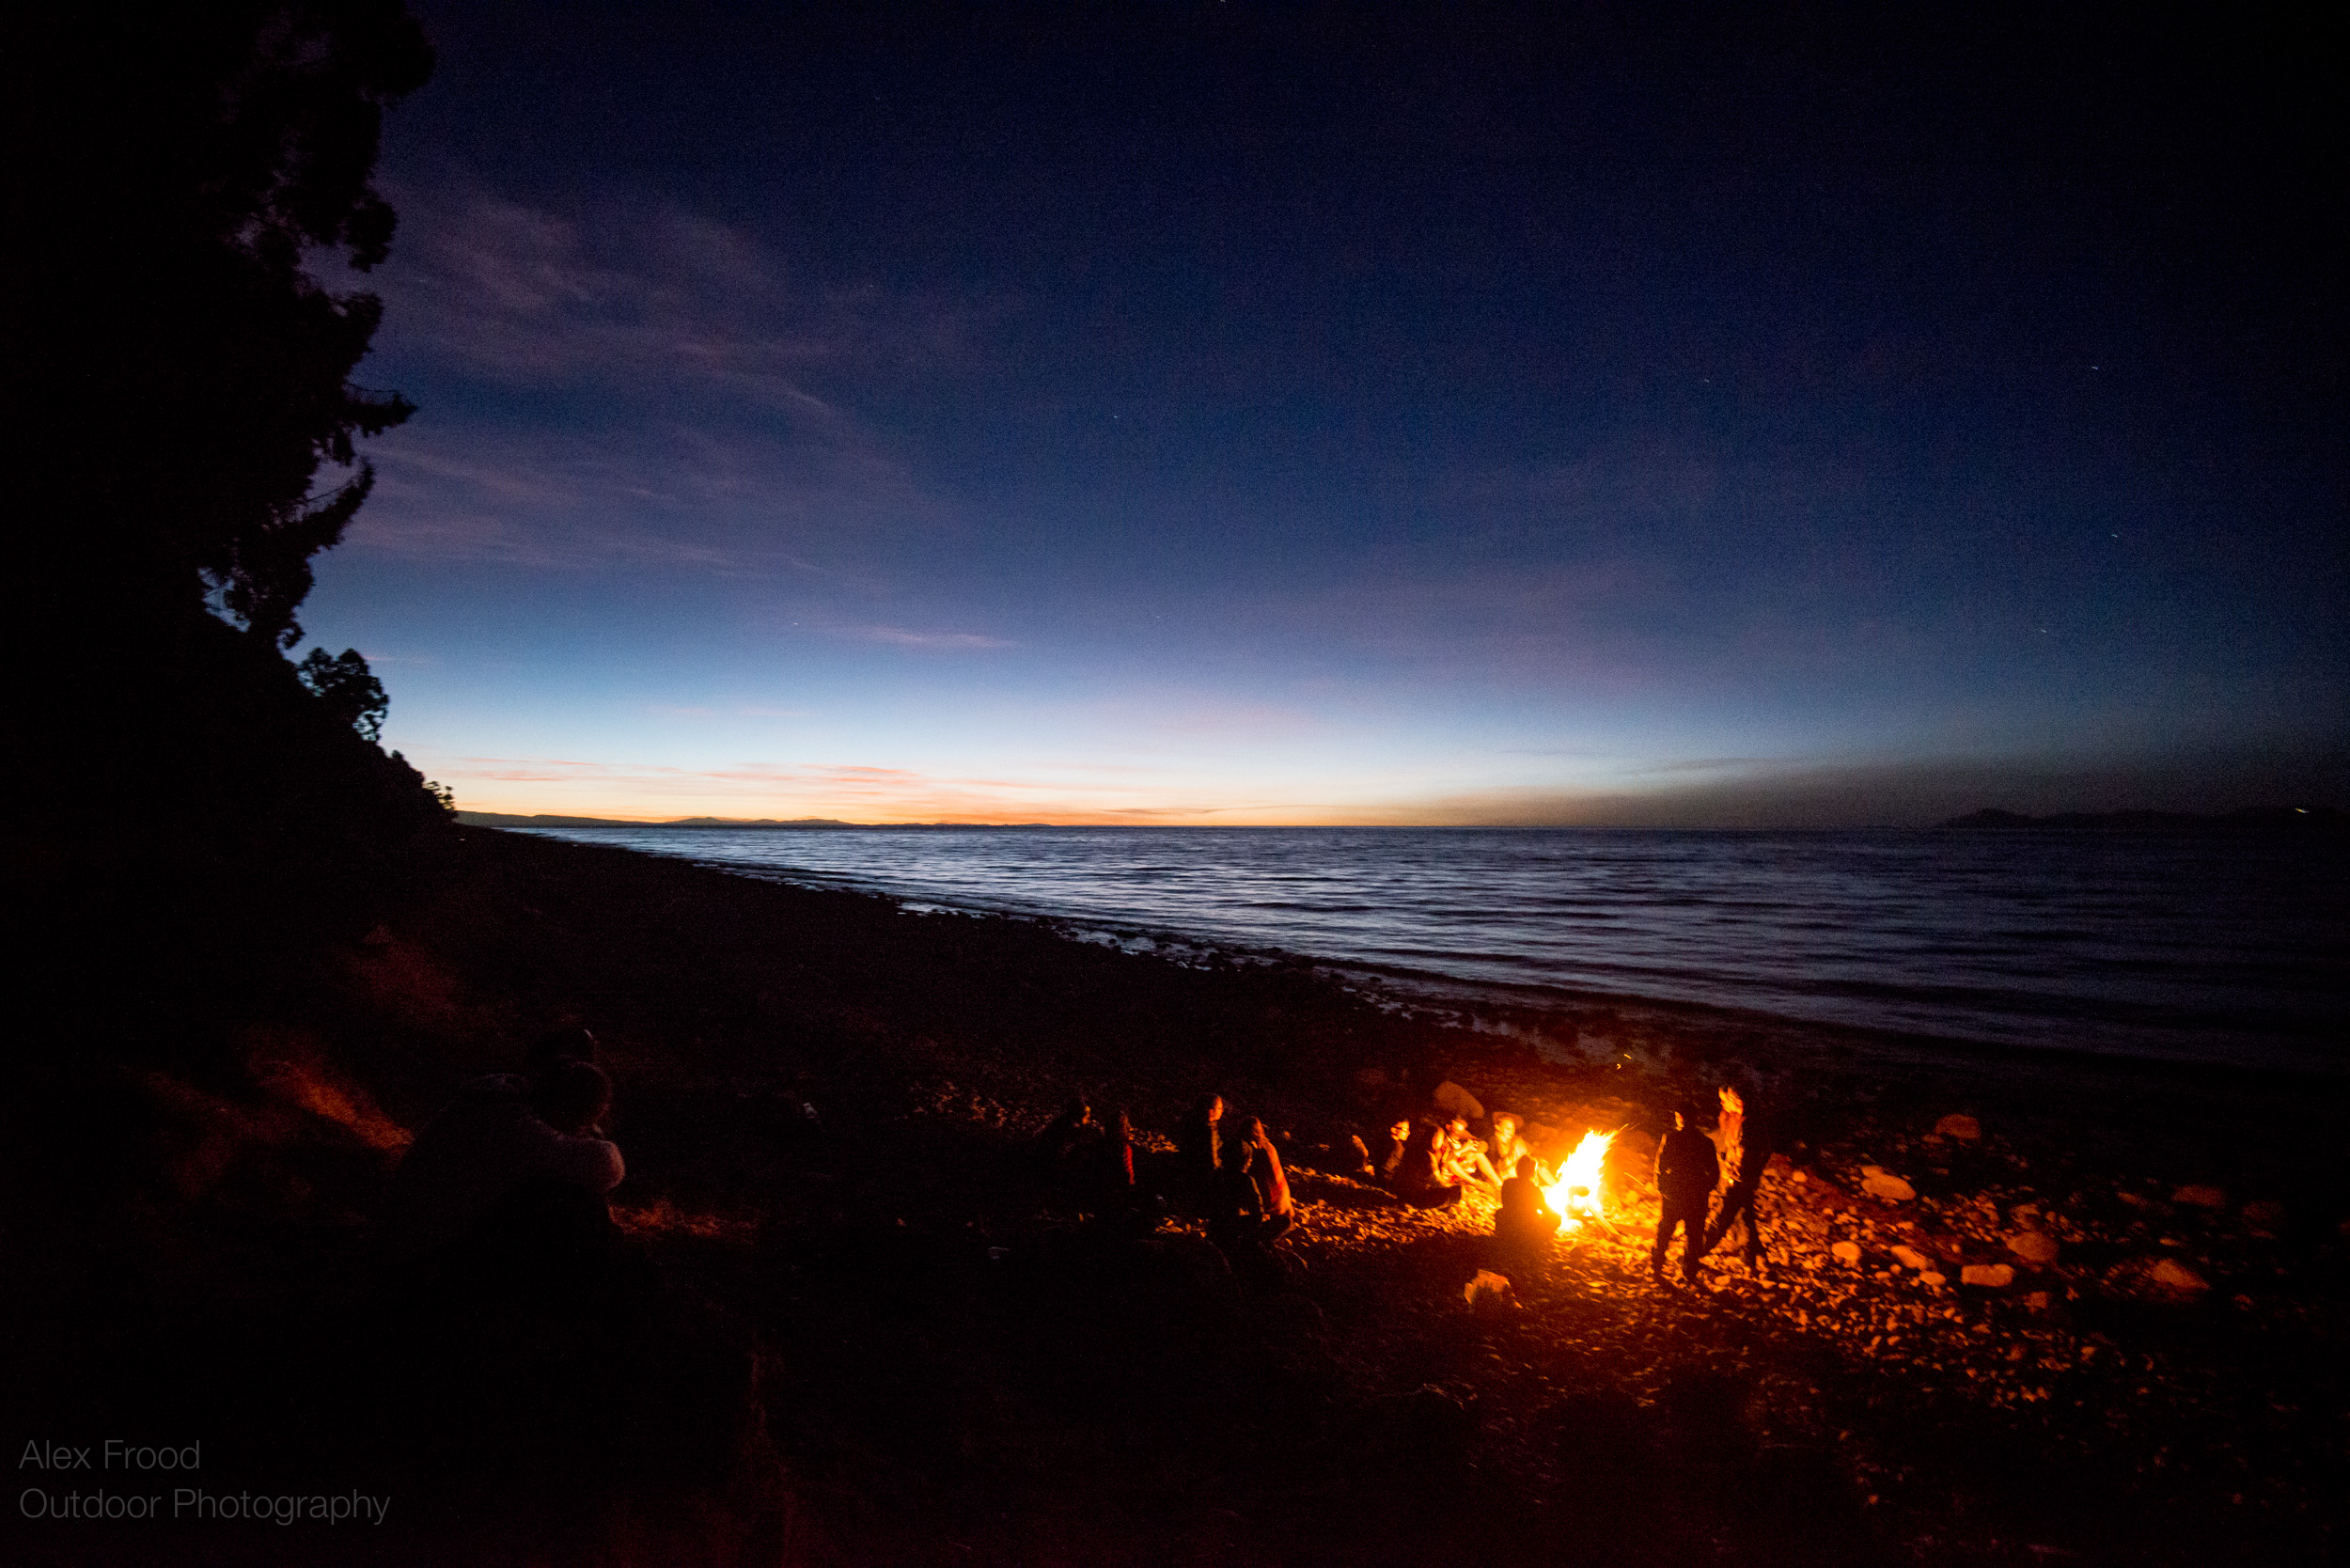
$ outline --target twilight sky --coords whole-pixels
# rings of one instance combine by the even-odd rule
[[[2150,38],[2146,14],[2059,35],[2043,17],[1945,26],[1869,8],[1387,11],[1233,4],[1096,7],[472,6],[413,2],[441,55],[435,81],[390,117],[381,182],[402,214],[368,384],[404,390],[423,412],[372,447],[381,484],[303,615],[317,642],[363,650],[393,696],[385,737],[476,810],[899,821],[1850,823],[1921,822],[1970,808],[2213,808],[2350,797],[2350,556],[2344,539],[2343,169],[2325,48],[2217,10],[2204,35]]]

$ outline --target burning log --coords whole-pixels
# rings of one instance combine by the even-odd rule
[[[1604,1174],[1606,1158],[1615,1139],[1615,1133],[1587,1132],[1584,1137],[1563,1163],[1557,1179],[1544,1189],[1545,1203],[1559,1216],[1559,1233],[1570,1233],[1586,1221],[1605,1221]]]

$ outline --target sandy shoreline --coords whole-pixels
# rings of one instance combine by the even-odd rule
[[[117,1332],[167,1294],[181,1323],[212,1324],[240,1300],[323,1323],[370,1287],[369,1209],[403,1130],[551,1020],[588,1021],[603,1039],[620,1097],[612,1126],[631,1162],[619,1213],[667,1279],[724,1322],[757,1369],[757,1428],[722,1481],[638,1489],[634,1529],[731,1542],[719,1560],[873,1560],[1377,1561],[1483,1538],[1461,1519],[1493,1520],[1506,1562],[1574,1560],[1570,1539],[1633,1561],[2114,1560],[2318,1560],[2334,1538],[2342,1465],[2342,1191],[2328,1097],[2257,1076],[2091,1062],[1900,1063],[1852,1032],[1618,999],[1525,1021],[1582,1058],[1340,986],[1307,964],[1173,963],[1059,937],[1046,922],[907,913],[878,897],[792,888],[621,851],[467,829],[419,873],[409,906],[308,991],[223,1025],[238,1071],[146,1074],[148,1197],[102,1271],[80,1227],[58,1223],[35,1285],[54,1361],[25,1409],[204,1407],[194,1391],[124,1388],[72,1315],[105,1277]],[[1104,1248],[1060,1197],[1012,1177],[1020,1137],[1076,1091],[1161,1135],[1206,1086],[1284,1134],[1305,1215],[1287,1279],[1229,1294],[1183,1223],[1136,1248]],[[1508,1308],[1469,1309],[1461,1290],[1489,1262],[1480,1212],[1406,1212],[1336,1174],[1326,1150],[1450,1081],[1562,1137],[1620,1127],[1613,1223],[1564,1242]],[[1794,1114],[1802,1142],[1767,1185],[1777,1283],[1722,1266],[1711,1299],[1649,1284],[1641,1160],[1663,1106],[1734,1064],[1764,1070]],[[1862,1191],[1868,1164],[1905,1177],[1916,1196],[1887,1203]],[[1960,1270],[1999,1262],[2015,1277],[1997,1289],[1959,1285]],[[2033,1266],[2008,1241],[2044,1234],[2058,1255]],[[1979,1138],[1931,1136],[1950,1112],[1975,1116]],[[252,1465],[279,1450],[250,1410]],[[2201,1288],[2154,1277],[2166,1258]]]

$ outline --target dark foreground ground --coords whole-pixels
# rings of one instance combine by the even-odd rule
[[[21,1458],[0,1551],[9,1561],[169,1562],[1608,1563],[2320,1562],[2335,1550],[2345,1469],[2343,1145],[2333,1090],[2245,1076],[1946,1057],[1759,1020],[1594,1003],[1483,1028],[1342,988],[1306,965],[1179,964],[1074,940],[1042,923],[904,913],[882,899],[787,888],[615,851],[467,828],[427,855],[395,919],[233,1006],[193,991],[158,1006],[70,1009],[8,1068],[8,1450]],[[630,1175],[615,1206],[645,1263],[620,1325],[458,1312],[382,1262],[375,1219],[398,1151],[453,1090],[557,1022],[586,1022],[606,1047]],[[1234,1269],[1180,1215],[1141,1238],[1092,1222],[1023,1155],[1027,1137],[1077,1091],[1161,1139],[1204,1088],[1276,1128],[1295,1171],[1305,1222],[1274,1266]],[[1538,1146],[1618,1130],[1607,1225],[1585,1228],[1472,1306],[1464,1287],[1491,1265],[1488,1210],[1411,1213],[1340,1175],[1327,1152],[1451,1085],[1536,1122]],[[1766,1073],[1800,1139],[1767,1183],[1772,1278],[1723,1260],[1704,1295],[1647,1281],[1645,1163],[1668,1105],[1733,1063]],[[182,1490],[218,1499],[386,1499],[384,1522],[193,1517]],[[106,1439],[199,1450],[194,1471],[108,1466]],[[161,1520],[32,1515],[140,1508]],[[2006,1265],[2003,1283],[1964,1284],[1967,1265]]]

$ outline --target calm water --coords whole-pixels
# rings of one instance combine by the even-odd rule
[[[1303,954],[1456,993],[1463,985],[1531,1001],[1561,989],[1687,1001],[1979,1042],[2350,1072],[2350,853],[2342,846],[2264,839],[1931,831],[1751,833],[1590,830],[1046,828],[983,830],[560,830],[549,836],[626,846],[807,885],[856,886],[945,907],[1058,916],[1102,931]]]

